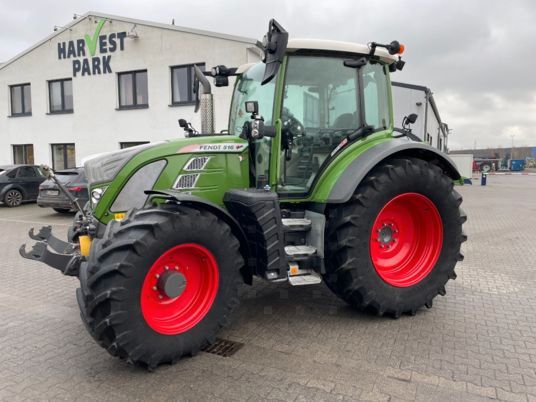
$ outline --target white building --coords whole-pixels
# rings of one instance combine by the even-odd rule
[[[185,118],[199,129],[199,116],[194,114],[193,97],[191,92],[192,64],[203,64],[207,69],[222,64],[233,67],[260,59],[253,39],[96,13],[88,12],[20,54],[0,65],[0,136],[0,164],[23,163],[50,164],[57,169],[79,165],[85,156],[144,142],[162,140],[184,135],[177,122],[177,118]],[[233,80],[228,88],[214,88],[215,120],[217,130],[226,129]]]
[[[418,115],[416,123],[411,126],[413,134],[417,135],[422,141],[444,152],[448,152],[448,125],[442,121],[431,90],[427,87],[416,85],[397,82],[392,82],[393,105],[394,111],[394,121],[395,127],[401,127],[402,121],[405,116],[414,113]]]

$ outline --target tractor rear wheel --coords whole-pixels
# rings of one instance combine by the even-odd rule
[[[439,294],[445,295],[445,285],[449,279],[455,279],[454,267],[463,257],[460,252],[461,244],[466,238],[461,228],[467,216],[459,207],[463,198],[454,190],[452,180],[444,174],[438,166],[419,159],[403,158],[391,160],[375,168],[358,187],[350,202],[329,211],[327,233],[325,282],[334,293],[359,310],[397,317],[405,313],[413,315],[421,306],[431,307],[433,299]]]
[[[214,341],[216,332],[229,322],[230,314],[239,305],[238,288],[242,282],[239,271],[243,264],[243,259],[239,251],[239,243],[233,235],[229,226],[212,214],[194,209],[183,207],[171,209],[162,207],[132,211],[122,222],[110,222],[102,239],[94,240],[88,262],[82,265],[80,275],[81,288],[76,291],[83,321],[93,338],[111,354],[138,365],[152,369],[163,363],[173,363],[185,355],[194,355],[204,346]]]

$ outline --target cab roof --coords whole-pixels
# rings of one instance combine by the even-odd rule
[[[343,52],[361,54],[369,54],[370,50],[368,46],[366,45],[349,42],[336,41],[330,40],[304,39],[289,39],[287,47],[287,52],[291,52],[304,49],[309,50],[319,50]],[[389,64],[394,63],[397,59],[396,55],[390,55],[386,49],[382,48],[376,48],[375,55],[379,56],[381,60]]]

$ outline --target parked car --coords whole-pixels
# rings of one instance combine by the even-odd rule
[[[59,213],[67,213],[75,209],[75,207],[69,198],[62,192],[54,181],[50,180],[45,180],[39,187],[39,195],[37,199],[37,204],[41,207],[50,207]],[[87,179],[83,168],[74,168],[54,172],[56,177],[71,193],[74,197],[78,199],[80,205],[84,206],[89,199],[88,190]]]
[[[38,166],[32,165],[20,165],[4,165],[0,166],[0,201],[9,207],[15,207],[20,205],[24,202],[37,200],[39,186],[45,179]]]

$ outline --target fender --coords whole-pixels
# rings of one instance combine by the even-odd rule
[[[225,222],[230,226],[232,232],[237,238],[240,244],[240,249],[246,265],[240,270],[245,283],[251,285],[252,283],[252,271],[249,267],[248,262],[251,255],[246,235],[238,222],[227,210],[216,204],[203,198],[171,189],[166,190],[147,190],[144,192],[150,196],[149,201],[156,199],[163,199],[174,202],[181,205],[189,206],[195,208],[202,208],[212,213]]]
[[[360,183],[373,168],[385,160],[391,157],[415,157],[436,164],[441,167],[446,174],[454,180],[459,180],[461,177],[454,162],[445,154],[434,148],[420,142],[412,141],[406,138],[395,138],[380,143],[367,150],[357,157],[346,169],[340,176],[332,188],[326,201],[328,203],[344,203],[348,201]]]
[[[10,189],[15,189],[21,192],[24,202],[26,199],[26,193],[23,188],[14,183],[10,183],[3,187],[1,191],[0,192],[0,200],[2,200],[2,202],[7,191],[12,190]]]

